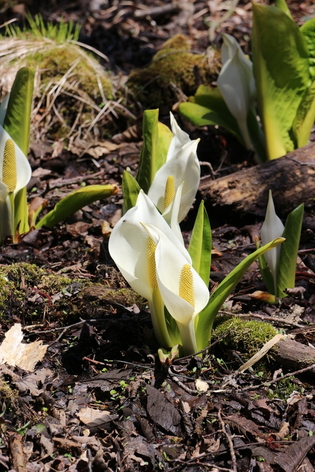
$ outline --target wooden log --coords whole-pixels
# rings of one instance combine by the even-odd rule
[[[274,358],[277,365],[279,365],[291,371],[297,371],[309,367],[313,366],[306,375],[314,379],[315,375],[315,350],[313,346],[309,346],[298,342],[297,341],[288,339],[279,341],[275,347],[276,353]]]
[[[265,216],[269,188],[272,191],[277,213],[283,217],[301,203],[312,205],[315,197],[315,143],[311,144],[296,150],[283,157],[255,166],[234,173],[214,180],[208,178],[201,181],[200,192],[210,214],[224,214],[227,218],[248,215]]]

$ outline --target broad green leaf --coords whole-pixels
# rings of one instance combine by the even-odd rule
[[[124,171],[123,174],[122,183],[123,205],[123,213],[124,213],[136,205],[137,199],[141,188],[136,180],[128,171]]]
[[[27,197],[27,187],[23,187],[16,195],[14,201],[14,227],[18,230],[18,234],[23,234],[29,232],[30,229],[29,224],[28,212]]]
[[[300,27],[300,31],[302,34],[305,40],[308,49],[309,57],[309,62],[310,74],[313,79],[315,78],[315,18],[312,18],[306,22]]]
[[[280,244],[284,241],[284,238],[278,238],[261,247],[247,257],[231,271],[213,292],[207,305],[199,314],[196,318],[195,326],[197,345],[198,350],[201,350],[207,347],[210,339],[212,327],[215,317],[226,299],[231,293],[246,271],[255,260],[267,251]]]
[[[283,234],[285,241],[281,247],[278,276],[277,277],[277,292],[276,296],[281,297],[285,296],[284,290],[287,288],[294,288],[295,284],[296,265],[300,239],[304,210],[304,206],[302,203],[288,215]]]
[[[290,131],[302,98],[310,84],[309,65],[309,55],[306,43],[298,27],[283,11],[276,7],[262,5],[253,3],[253,31],[252,35],[254,75],[256,81],[258,105],[266,142],[266,146],[268,159],[273,159],[281,156],[294,149],[294,143],[290,135]]]
[[[274,279],[264,256],[265,255],[263,255],[259,257],[259,266],[261,275],[269,293],[273,294],[275,285]]]
[[[306,92],[301,102],[296,115],[292,128],[292,135],[295,142],[296,148],[302,147],[308,144],[312,128],[313,128],[315,117],[315,80],[313,82]]]
[[[157,159],[155,173],[166,161],[166,159],[168,151],[171,141],[173,137],[173,134],[169,127],[164,124],[160,122],[158,122],[158,140]]]
[[[223,127],[236,136],[243,145],[243,140],[236,120],[229,110],[218,88],[212,89],[209,87],[201,85],[194,96],[190,98],[191,101],[180,104],[179,109],[180,113],[193,124],[197,126],[214,125],[218,125]]]
[[[309,56],[309,70],[310,76],[313,80],[309,87],[306,91],[301,102],[297,112],[292,131],[296,143],[296,147],[302,147],[308,143],[310,135],[315,119],[315,45],[315,18],[306,22],[299,28],[304,38],[307,45]]]
[[[293,20],[291,13],[289,9],[285,0],[275,0],[275,6],[283,11],[287,16]]]
[[[48,213],[36,224],[36,228],[39,228],[43,226],[50,228],[57,224],[77,211],[85,206],[90,204],[98,200],[101,200],[117,193],[118,189],[115,185],[91,185],[77,190],[65,197],[56,204],[53,210]]]
[[[212,236],[210,224],[207,212],[204,206],[204,201],[201,201],[193,229],[188,250],[192,260],[193,267],[201,277],[208,287],[209,282],[211,262],[212,240]]]
[[[24,67],[17,72],[10,94],[6,113],[3,126],[23,152],[27,156],[29,148],[30,122],[34,82],[34,70]]]
[[[143,191],[147,193],[157,171],[166,160],[166,154],[164,157],[164,162],[159,147],[159,132],[158,117],[159,109],[153,110],[145,110],[143,116],[143,143],[140,156],[139,168],[136,179]]]

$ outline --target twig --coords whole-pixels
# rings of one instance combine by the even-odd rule
[[[192,389],[188,387],[182,382],[179,379],[172,371],[170,366],[168,372],[169,375],[175,383],[185,391],[191,395],[198,395],[200,392],[196,389]]]
[[[294,376],[299,375],[310,370],[315,370],[315,364],[313,364],[306,367],[293,372],[288,373],[269,382],[267,382],[265,383],[269,386],[271,384],[276,383],[286,378],[288,378]]]
[[[151,8],[146,8],[142,10],[135,10],[134,15],[137,19],[148,17],[154,18],[165,14],[168,13],[172,13],[178,11],[178,6],[171,4],[165,4],[165,5],[153,7]]]
[[[63,188],[69,185],[78,184],[82,183],[83,181],[86,182],[89,180],[94,179],[97,177],[100,177],[104,175],[104,170],[102,170],[95,173],[87,175],[88,176],[81,176],[69,179],[63,179],[59,182],[57,181],[52,187],[48,184],[44,190],[40,194],[41,197],[45,196],[47,193],[58,188]]]
[[[224,421],[223,420],[221,414],[221,409],[219,409],[218,412],[218,418],[221,425],[221,428],[223,432],[227,439],[229,447],[231,459],[232,461],[233,472],[237,472],[237,464],[236,457],[234,449],[233,441],[231,435],[227,432]]]
[[[153,370],[155,368],[151,365],[147,365],[131,362],[126,361],[122,360],[106,360],[106,362],[97,361],[93,359],[87,357],[83,357],[82,359],[95,364],[105,366],[109,364],[113,364],[118,363],[129,365],[133,367],[139,367],[145,369]]]

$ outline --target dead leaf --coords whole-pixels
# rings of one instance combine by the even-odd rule
[[[43,392],[43,388],[39,389],[38,386],[39,383],[44,384],[45,380],[53,377],[53,373],[50,369],[45,368],[37,370],[35,373],[30,374],[26,376],[22,379],[14,383],[19,388],[19,391],[23,393],[29,391],[31,395],[38,396]]]
[[[172,403],[168,401],[162,393],[157,389],[149,385],[148,384],[146,388],[147,394],[147,409],[148,413],[152,420],[156,423],[166,431],[177,435],[180,434],[181,430],[180,426],[181,416]]]
[[[195,386],[198,391],[201,392],[207,392],[209,388],[209,387],[208,383],[200,379],[197,379],[195,382]]]
[[[15,323],[5,335],[5,338],[0,347],[0,363],[5,363],[11,366],[17,366],[26,371],[33,372],[36,364],[42,360],[49,345],[43,345],[41,341],[35,341],[28,344],[22,343],[23,336],[21,324]]]
[[[276,455],[274,460],[276,464],[280,465],[281,468],[286,472],[291,472],[296,470],[304,459],[311,448],[314,447],[315,441],[315,436],[310,436],[302,439],[289,445],[286,449],[285,452],[281,452]]]
[[[85,424],[94,423],[95,421],[100,422],[108,421],[108,418],[103,419],[109,415],[109,411],[103,410],[97,410],[93,408],[80,408],[82,409],[78,412],[78,416],[84,425]]]
[[[114,419],[118,418],[118,415],[111,415],[108,411],[91,408],[87,407],[81,409],[77,414],[81,422],[89,427],[89,429],[101,428],[105,428],[106,423],[108,423]]]

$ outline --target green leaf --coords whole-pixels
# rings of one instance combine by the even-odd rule
[[[198,273],[208,287],[209,282],[211,262],[212,240],[212,235],[209,218],[206,210],[204,206],[204,201],[201,201],[193,229],[189,245],[188,251],[191,257],[193,267]]]
[[[123,214],[131,208],[135,206],[137,201],[138,195],[141,189],[138,183],[134,177],[128,172],[124,170],[123,174],[122,183],[123,205]]]
[[[15,142],[27,157],[29,146],[30,124],[32,101],[34,82],[34,70],[24,67],[17,72],[10,94],[6,115],[5,115],[3,127],[10,135]]]
[[[274,291],[275,284],[273,276],[271,272],[264,256],[265,255],[263,255],[259,257],[259,266],[261,275],[269,293],[274,294],[275,289]]]
[[[158,144],[157,155],[156,168],[155,173],[166,161],[166,159],[168,151],[171,141],[173,137],[173,134],[169,127],[164,124],[160,122],[158,122]]]
[[[285,296],[284,290],[287,288],[294,288],[295,284],[296,265],[300,239],[304,210],[304,206],[302,203],[288,215],[283,234],[285,241],[281,248],[279,264],[279,270],[277,276],[277,292],[276,296],[281,297]]]
[[[147,193],[158,169],[165,163],[166,159],[167,151],[172,135],[169,129],[165,125],[159,124],[158,117],[159,109],[153,110],[145,110],[143,117],[143,143],[140,156],[139,168],[136,179],[142,189]]]
[[[289,9],[285,0],[275,0],[275,6],[283,11],[287,16],[293,20],[291,13]]]
[[[296,114],[292,127],[292,135],[294,140],[296,144],[296,148],[302,147],[308,144],[312,128],[313,128],[315,117],[315,80],[313,82],[306,92],[301,102]]]
[[[27,187],[23,187],[16,195],[14,201],[14,226],[17,230],[19,234],[24,234],[29,232],[30,228],[29,224],[27,198]]]
[[[77,190],[65,197],[55,205],[54,209],[48,213],[36,224],[36,228],[44,227],[51,228],[80,209],[98,200],[101,200],[115,194],[118,190],[116,186],[112,185],[91,185]]]
[[[315,78],[315,18],[312,18],[306,22],[300,27],[300,31],[302,34],[305,40],[308,49],[309,57],[309,64],[310,74],[313,79]]]
[[[247,257],[231,271],[213,292],[207,305],[199,314],[196,318],[195,326],[197,345],[198,351],[206,348],[210,340],[212,327],[215,317],[226,299],[234,289],[237,284],[251,264],[260,256],[270,249],[280,244],[284,241],[284,238],[278,238],[261,247]]]
[[[290,135],[290,131],[298,109],[305,92],[310,85],[309,62],[309,53],[303,36],[296,24],[283,11],[276,7],[261,5],[253,3],[253,31],[252,36],[254,73],[257,90],[258,105],[264,132],[268,159],[273,159],[281,156],[294,149],[294,143]]]
[[[193,124],[196,126],[217,125],[222,126],[237,137],[243,145],[243,141],[239,127],[236,120],[229,110],[218,88],[213,89],[206,86],[202,85],[198,87],[195,96],[191,97],[189,102],[181,103],[179,107],[180,113]]]

